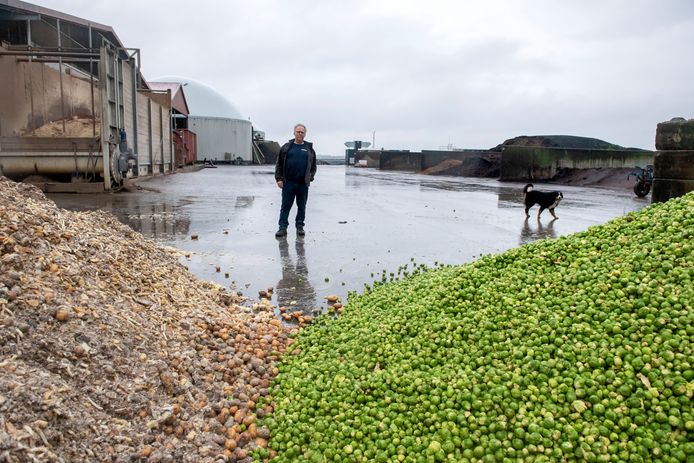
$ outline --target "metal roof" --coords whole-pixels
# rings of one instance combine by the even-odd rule
[[[25,47],[24,51],[35,51],[39,54],[39,49],[50,50],[61,50],[56,53],[67,53],[79,52],[90,49],[97,50],[103,45],[102,40],[106,41],[120,50],[120,54],[124,57],[137,57],[138,65],[139,85],[145,89],[149,88],[139,69],[140,51],[136,48],[125,47],[111,26],[98,23],[40,6],[18,0],[0,0],[0,36],[12,46]],[[88,73],[95,71],[89,63],[81,63],[75,60],[70,64]]]
[[[164,90],[162,91],[171,90],[172,108],[184,115],[188,116],[190,112],[183,87],[180,83],[156,82],[148,81],[149,87],[153,90]]]
[[[214,117],[241,120],[248,120],[230,100],[213,88],[208,85],[193,79],[179,76],[164,76],[151,79],[147,82],[172,83],[179,83],[183,88],[190,113],[189,116],[208,117]]]
[[[34,19],[38,20],[42,16],[58,19],[62,21],[98,30],[105,38],[119,47],[124,48],[124,46],[111,26],[105,25],[74,16],[58,11],[18,0],[0,0],[0,20],[21,20]]]

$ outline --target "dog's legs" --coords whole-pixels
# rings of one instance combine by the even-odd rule
[[[526,207],[525,209],[525,213],[526,217],[529,217],[529,211],[530,207]]]
[[[555,219],[559,218],[555,215],[554,208],[550,208],[549,210],[551,214],[554,218]]]
[[[538,210],[538,214],[537,216],[539,220],[541,214],[545,209],[545,207],[540,207],[539,212]]]

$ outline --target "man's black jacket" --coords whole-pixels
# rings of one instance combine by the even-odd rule
[[[277,160],[275,168],[275,177],[276,181],[284,181],[285,177],[286,159],[289,149],[294,141],[294,139],[290,140],[281,147]],[[316,154],[311,142],[304,141],[304,145],[306,145],[308,149],[308,155],[307,170],[305,176],[305,182],[308,186],[313,181],[317,169],[316,160]]]

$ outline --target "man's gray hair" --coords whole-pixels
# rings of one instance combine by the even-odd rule
[[[294,130],[298,127],[303,127],[305,130],[306,132],[306,125],[302,123],[297,123],[296,125],[295,123]]]

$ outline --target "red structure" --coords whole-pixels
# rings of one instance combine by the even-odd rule
[[[188,129],[188,120],[189,110],[183,87],[185,85],[175,82],[149,82],[152,89],[163,91],[169,91],[171,96],[173,134],[174,154],[176,167],[182,167],[186,165],[194,165],[197,159],[197,135]]]
[[[173,137],[175,158],[177,166],[191,165],[195,164],[197,157],[197,135],[193,132],[187,129],[174,129],[173,133]]]

